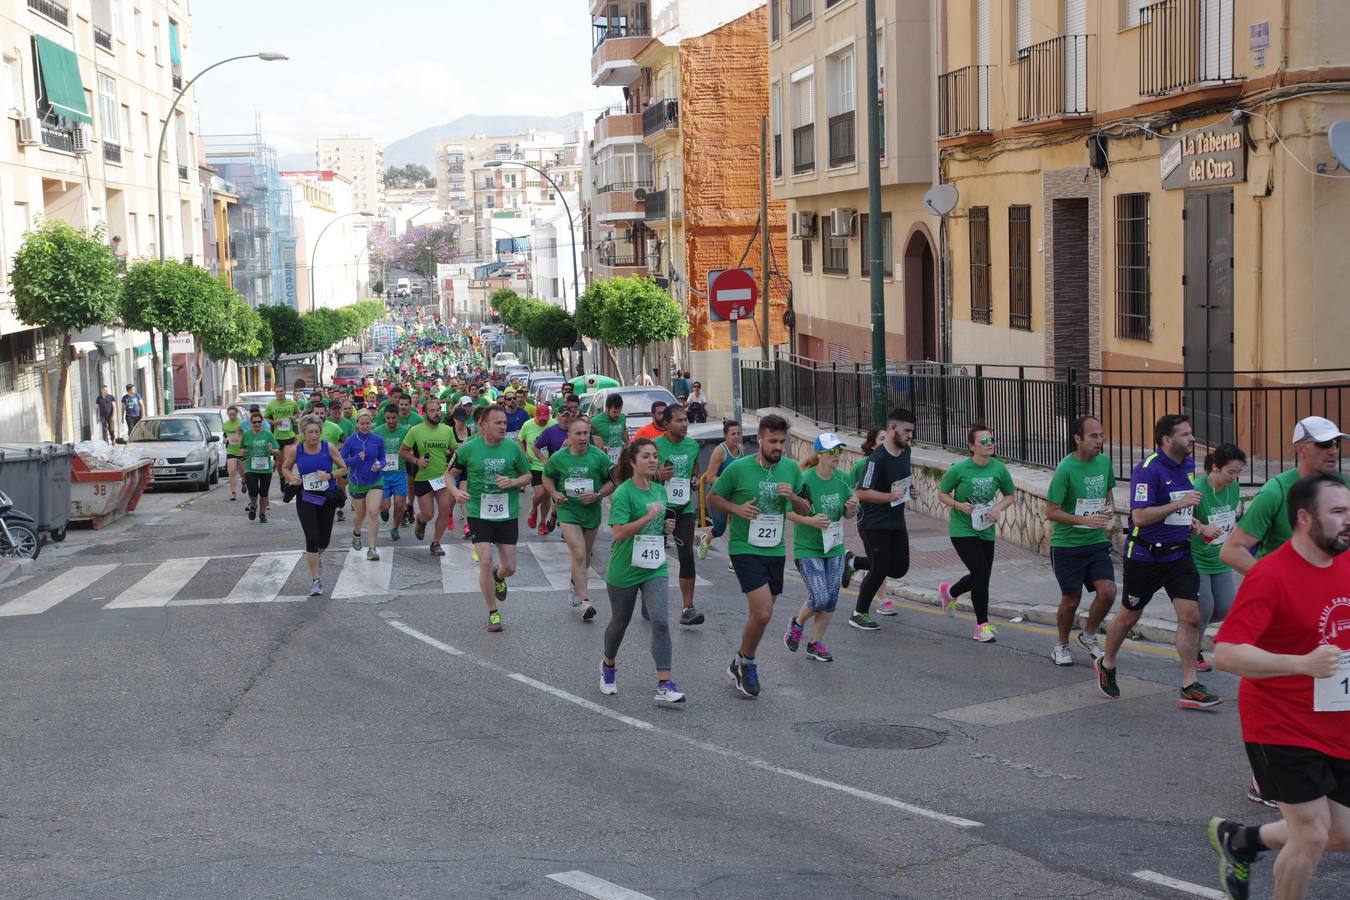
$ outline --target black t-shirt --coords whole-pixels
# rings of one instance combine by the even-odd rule
[[[116,402],[111,395],[100,395],[95,400],[99,415],[103,418],[111,418],[114,414]]]
[[[911,450],[907,447],[898,455],[892,455],[884,443],[875,449],[868,462],[856,487],[862,490],[870,490],[889,493],[896,482],[909,477],[911,473]],[[904,511],[907,504],[891,506],[889,502],[878,504],[862,502],[859,528],[887,530],[906,530]]]

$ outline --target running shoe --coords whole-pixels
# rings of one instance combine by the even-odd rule
[[[1270,808],[1278,808],[1276,802],[1265,799],[1262,794],[1259,785],[1254,776],[1247,791],[1247,797],[1249,801],[1263,805]]]
[[[951,593],[951,583],[944,582],[939,585],[939,592],[942,604],[945,612],[948,617],[954,617],[958,600]]]
[[[699,540],[696,549],[697,556],[701,560],[706,560],[709,550],[711,542],[711,533],[705,533]]]
[[[1210,672],[1213,668],[1212,664],[1205,659],[1203,651],[1199,651],[1197,655],[1196,666],[1196,670],[1199,672]]]
[[[260,513],[258,519],[259,524],[267,524],[268,521],[266,513]]]
[[[475,545],[471,545],[471,556],[474,563],[479,563],[479,555]]]
[[[616,672],[616,667],[605,665],[602,660],[600,691],[606,695],[617,695]]]
[[[230,498],[230,502],[234,502],[237,500],[237,496],[235,492],[232,492]]]
[[[369,561],[378,561],[380,558],[379,554],[376,548],[373,546],[367,549],[366,558]]]
[[[527,521],[527,528],[534,529],[537,527],[537,514],[535,511],[531,511]]]
[[[429,551],[432,556],[444,556],[445,552],[439,542],[433,542],[430,544]]]
[[[503,630],[501,611],[495,610],[491,610],[488,619],[487,632],[498,633]]]
[[[734,564],[730,559],[727,564],[727,571],[735,574],[735,569]]]
[[[508,595],[508,587],[506,581],[498,576],[494,569],[494,583],[495,599],[499,602],[505,602]]]
[[[1085,631],[1080,631],[1077,637],[1077,641],[1081,647],[1089,653],[1094,660],[1099,660],[1103,658],[1105,654],[1104,650],[1095,634],[1090,634]]]
[[[686,695],[678,690],[677,685],[671,680],[667,679],[659,682],[658,687],[654,696],[654,701],[658,703],[669,704],[678,704],[686,702]]]
[[[391,541],[397,541],[401,539],[400,531],[398,527],[393,527],[389,533],[389,537]]]
[[[1178,706],[1185,709],[1208,709],[1218,706],[1223,702],[1222,698],[1209,692],[1202,683],[1196,681],[1180,690]]]
[[[1101,693],[1106,697],[1112,699],[1120,699],[1120,692],[1116,679],[1116,670],[1107,668],[1100,659],[1094,657],[1093,666],[1097,679],[1097,685]]]
[[[346,520],[345,513],[344,509],[338,508],[336,515],[337,521],[342,522]]]
[[[996,642],[996,631],[995,627],[988,623],[984,623],[977,626],[972,636],[976,642],[985,643]]]
[[[800,624],[793,618],[790,622],[789,627],[783,638],[786,648],[791,652],[797,652],[803,635],[803,630]]]
[[[879,630],[880,626],[869,613],[864,613],[854,612],[849,618],[848,623],[853,627],[863,630],[875,631]]]
[[[1224,892],[1224,896],[1230,900],[1246,900],[1249,896],[1251,859],[1244,858],[1231,847],[1231,839],[1238,829],[1242,827],[1239,823],[1218,817],[1214,817],[1209,820],[1207,831],[1209,843],[1219,857],[1218,874],[1220,884]]]
[[[577,594],[574,587],[569,587],[569,593],[568,597],[569,605],[574,608],[581,606],[582,601],[581,597]]]
[[[537,529],[537,533],[541,536],[548,536],[549,530],[546,524],[540,524]]]
[[[893,616],[897,615],[897,608],[893,601],[886,599],[878,604],[876,611],[878,615],[889,616]]]
[[[253,506],[247,507],[248,519],[252,521],[256,519],[257,513],[257,509]]]
[[[362,536],[358,533],[354,533],[352,539],[352,549],[358,551],[362,549]]]
[[[829,652],[823,642],[808,642],[806,653],[808,657],[816,661],[827,662],[833,661],[833,657]]]
[[[388,523],[390,519],[390,511],[386,509],[387,510],[381,510],[380,514],[381,522]]]
[[[757,674],[757,664],[751,661],[742,661],[738,658],[729,665],[729,673],[737,690],[749,697],[757,697],[760,692],[760,686]]]
[[[1057,644],[1053,649],[1051,655],[1051,659],[1056,666],[1073,666],[1073,661],[1070,650],[1070,644]]]
[[[414,533],[417,540],[420,541],[425,538],[426,524],[419,519],[415,523]]]
[[[463,538],[468,541],[471,537],[471,532],[469,524],[466,521],[463,531]]]
[[[686,626],[694,626],[703,624],[705,620],[704,615],[693,606],[682,609],[680,624]]]
[[[588,602],[585,602],[582,612],[582,618],[584,622],[589,622],[595,617],[597,612],[595,607]]]
[[[310,596],[322,596],[323,591],[320,579],[316,578],[312,580]]]

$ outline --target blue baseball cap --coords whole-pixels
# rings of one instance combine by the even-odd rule
[[[830,451],[843,446],[844,442],[835,434],[828,431],[817,436],[814,442],[814,451],[819,452]]]

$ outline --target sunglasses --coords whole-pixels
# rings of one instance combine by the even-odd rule
[[[996,437],[985,437],[977,439],[976,443],[982,446],[986,446],[997,445],[998,441]]]
[[[819,455],[825,455],[836,456],[842,454],[842,448],[834,448],[832,449],[819,451]]]
[[[1341,438],[1336,438],[1331,440],[1318,442],[1313,442],[1317,448],[1326,450],[1341,446]]]

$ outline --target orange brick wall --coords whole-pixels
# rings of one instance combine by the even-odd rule
[[[759,168],[760,119],[769,114],[767,26],[767,7],[762,7],[705,35],[682,42],[680,62],[684,208],[688,274],[691,286],[705,293],[709,270],[736,267],[751,237],[759,212],[760,185]],[[782,313],[786,310],[788,264],[785,202],[769,200],[769,231],[775,268],[782,274],[771,282],[771,343],[789,340]],[[707,298],[689,293],[690,345],[694,352],[729,348],[728,323],[708,321]],[[757,239],[744,263],[760,276],[761,248]],[[743,325],[740,330],[741,344],[758,344],[761,336],[756,327]],[[756,321],[762,321],[762,310],[756,310]]]

